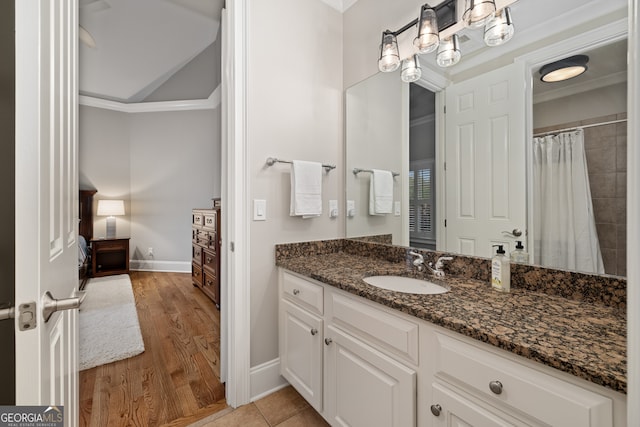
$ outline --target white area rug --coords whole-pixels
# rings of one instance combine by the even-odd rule
[[[79,313],[79,334],[80,370],[85,370],[97,366],[131,357],[144,352],[144,345],[139,324],[131,282],[129,276],[127,274],[90,279],[85,288],[87,292]]]

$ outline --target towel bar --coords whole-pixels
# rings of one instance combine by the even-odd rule
[[[353,174],[356,175],[357,175],[361,172],[373,173],[373,171],[369,169],[354,168],[353,170]],[[400,175],[400,174],[396,172],[392,172],[393,177],[396,177]]]
[[[294,163],[291,161],[278,159],[278,158],[269,157],[266,161],[267,166],[272,166],[276,163],[290,163],[288,164]],[[326,169],[327,173],[331,170],[336,168],[336,166],[331,164],[322,164],[322,167]]]

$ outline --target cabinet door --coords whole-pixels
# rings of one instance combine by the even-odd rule
[[[429,415],[433,419],[432,427],[509,427],[522,424],[509,422],[466,399],[462,396],[435,382],[432,386],[432,395],[431,410]]]
[[[322,338],[323,323],[321,319],[291,303],[281,298],[280,319],[280,352],[281,374],[318,412],[322,412],[322,351],[323,353]]]
[[[325,382],[325,398],[326,414],[332,425],[337,426],[364,427],[404,427],[416,425],[416,372],[333,326],[329,326],[325,335],[325,365],[326,369]]]

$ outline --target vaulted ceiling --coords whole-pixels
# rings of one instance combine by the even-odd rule
[[[216,40],[220,23],[220,14],[225,0],[80,0],[80,25],[90,33],[95,41],[95,47],[91,48],[80,42],[80,69],[79,84],[81,94],[123,102],[138,102],[144,99],[180,69]]]

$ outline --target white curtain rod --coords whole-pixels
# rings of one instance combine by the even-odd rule
[[[620,119],[616,120],[604,122],[585,125],[562,129],[549,131],[541,133],[536,134],[532,135],[535,137],[540,136],[544,136],[552,134],[556,134],[562,132],[588,128],[593,127],[624,122],[627,122],[627,119]]]

